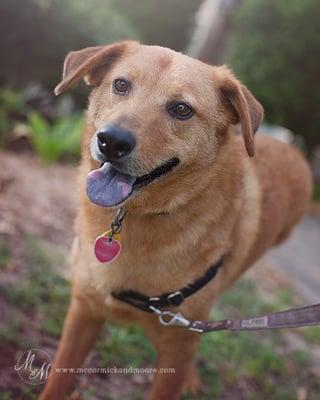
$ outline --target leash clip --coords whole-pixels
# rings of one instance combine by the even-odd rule
[[[178,313],[174,313],[170,311],[163,311],[153,306],[149,306],[152,311],[156,314],[158,315],[159,322],[163,325],[166,326],[174,326],[189,327],[190,323],[190,321],[186,318],[179,312]]]

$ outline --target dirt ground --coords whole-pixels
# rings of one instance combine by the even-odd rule
[[[76,200],[76,168],[56,164],[52,166],[44,167],[37,159],[30,155],[0,152],[0,160],[1,164],[0,175],[0,234],[9,237],[12,247],[12,262],[15,266],[19,264],[19,260],[23,255],[22,242],[21,237],[27,234],[41,237],[65,248],[69,247],[73,236],[73,223]]]
[[[38,237],[54,244],[56,249],[63,254],[67,252],[72,240],[73,232],[73,223],[75,204],[75,188],[76,168],[57,165],[45,167],[31,155],[6,152],[0,152],[0,241],[8,246],[10,254],[10,259],[5,269],[1,274],[1,282],[3,286],[10,285],[18,285],[25,279],[27,263],[25,262],[28,244],[26,238],[30,236]],[[20,337],[25,338],[39,337],[37,315],[31,311],[26,315],[21,314],[19,308],[11,304],[3,293],[0,294],[1,332],[5,331],[6,327],[5,321],[9,320],[17,315],[25,321],[23,331],[19,332]],[[16,396],[20,396],[20,390],[21,383],[17,378],[12,367],[18,350],[15,344],[7,341],[1,346],[0,369],[1,389],[9,388],[13,389]],[[55,348],[57,344],[56,340],[46,337],[40,337],[44,347]]]

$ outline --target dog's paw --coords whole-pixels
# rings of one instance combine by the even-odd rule
[[[196,367],[193,367],[190,371],[184,385],[183,391],[191,393],[194,396],[201,394],[204,390],[204,386],[201,380],[197,371]]]
[[[75,390],[71,395],[69,398],[69,400],[81,400],[83,399],[80,392],[77,390]]]

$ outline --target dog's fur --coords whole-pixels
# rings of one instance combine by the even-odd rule
[[[49,379],[41,396],[42,400],[65,399],[71,388],[75,374],[57,373],[55,367],[79,367],[93,344],[105,320],[139,323],[155,346],[158,354],[157,367],[175,368],[175,374],[156,374],[148,399],[178,399],[185,388],[195,392],[201,387],[194,363],[194,355],[199,342],[199,334],[179,328],[161,326],[154,315],[140,311],[111,297],[111,291],[130,289],[152,296],[179,289],[199,277],[224,254],[226,259],[215,279],[176,308],[191,319],[207,319],[211,308],[218,296],[227,288],[270,247],[283,241],[306,210],[310,199],[312,184],[309,168],[300,153],[292,146],[262,135],[253,136],[263,118],[263,109],[249,91],[232,74],[225,66],[213,67],[168,49],[155,46],[144,46],[134,42],[121,42],[113,45],[90,48],[70,53],[66,58],[62,82],[56,87],[56,94],[63,92],[82,78],[93,87],[86,116],[86,126],[82,142],[82,158],[79,183],[81,201],[76,221],[76,237],[72,251],[73,278],[72,297],[61,340]],[[90,148],[96,139],[95,132],[108,121],[136,132],[137,146],[124,165],[126,172],[141,176],[172,157],[178,157],[181,163],[170,173],[142,189],[122,205],[128,212],[123,224],[121,255],[109,265],[98,264],[93,253],[94,239],[107,229],[115,215],[115,209],[102,208],[89,202],[85,193],[86,175],[100,164],[91,157]],[[194,107],[195,115],[186,121],[175,120],[166,110],[165,103],[173,99],[186,100]],[[112,81],[120,76],[132,80],[132,91],[126,96],[118,96],[112,93]],[[230,125],[241,123],[242,135],[236,134]]]

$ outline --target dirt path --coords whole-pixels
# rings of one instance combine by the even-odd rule
[[[274,249],[268,253],[267,258],[273,263],[275,268],[279,269],[286,273],[290,279],[293,285],[301,296],[308,302],[315,303],[320,301],[320,218],[314,215],[308,215],[297,225],[289,239],[282,245]]]

